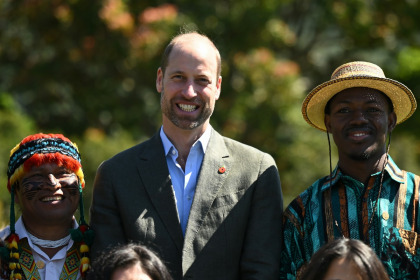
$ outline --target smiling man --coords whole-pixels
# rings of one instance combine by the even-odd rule
[[[169,269],[174,279],[222,280],[227,279],[278,279],[280,260],[280,245],[282,205],[282,196],[279,176],[275,162],[271,156],[256,149],[219,135],[210,124],[210,118],[221,92],[221,60],[219,52],[213,43],[205,36],[194,32],[176,36],[168,45],[163,55],[161,66],[157,71],[156,88],[160,94],[163,125],[159,131],[150,139],[107,160],[100,166],[96,175],[91,212],[91,224],[97,234],[93,249],[93,255],[113,244],[132,241],[144,243],[157,251]]]
[[[420,254],[418,233],[420,232],[419,197],[419,177],[412,173],[400,170],[388,153],[391,134],[396,125],[404,121],[412,115],[416,109],[416,102],[412,93],[405,85],[385,77],[381,68],[371,63],[358,61],[345,64],[335,70],[330,80],[314,88],[303,102],[302,111],[305,120],[312,126],[327,133],[329,143],[329,134],[332,135],[338,151],[338,163],[335,169],[330,171],[330,175],[320,179],[290,203],[284,214],[284,235],[281,272],[281,279],[294,279],[316,251],[323,245],[338,238],[344,237],[362,240],[371,247],[382,261],[392,279],[420,279]]]
[[[10,225],[0,232],[1,239],[5,241],[5,246],[0,249],[3,266],[0,276],[3,279],[82,279],[89,268],[88,252],[93,236],[84,220],[82,208],[80,214],[80,228],[76,221],[74,215],[79,205],[82,206],[82,190],[85,184],[81,163],[81,159],[76,145],[67,138],[60,134],[44,134],[40,133],[26,137],[12,150],[8,166],[8,188],[11,194],[12,212],[10,216]],[[14,201],[19,205],[22,215],[15,224]]]

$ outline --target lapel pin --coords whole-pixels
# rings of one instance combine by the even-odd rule
[[[218,173],[221,174],[225,173],[226,169],[223,165],[222,168],[221,166],[218,170]]]

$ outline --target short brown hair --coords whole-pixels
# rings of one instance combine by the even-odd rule
[[[220,53],[216,46],[215,45],[212,40],[211,40],[205,35],[199,33],[195,31],[191,31],[193,32],[188,32],[182,33],[174,37],[166,47],[162,56],[161,61],[161,69],[164,76],[166,68],[168,65],[169,61],[169,57],[171,53],[174,46],[179,42],[186,36],[193,36],[197,38],[197,39],[200,38],[208,41],[211,47],[212,46],[215,50],[216,54],[217,66],[217,75],[216,80],[221,74],[221,58]]]

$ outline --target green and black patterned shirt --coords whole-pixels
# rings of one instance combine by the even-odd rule
[[[379,200],[378,197],[381,173],[372,174],[367,186],[352,178],[343,174],[337,166],[331,175],[320,179],[290,203],[283,216],[284,236],[280,279],[295,279],[300,270],[317,250],[328,241],[343,237],[362,240],[371,246],[384,264],[391,279],[420,279],[420,210],[418,201],[420,177],[412,173],[400,170],[390,156],[385,170],[382,189]],[[378,204],[374,214],[375,204],[378,199]]]

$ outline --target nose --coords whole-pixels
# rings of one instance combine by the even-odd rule
[[[368,121],[365,112],[362,110],[356,110],[352,115],[352,123],[356,123],[357,124],[362,123],[366,123]]]
[[[47,183],[47,185],[55,188],[60,187],[61,187],[61,185],[59,181],[53,174],[49,174],[47,178],[48,178]]]
[[[190,99],[196,96],[197,94],[196,90],[195,92],[194,84],[193,82],[189,82],[185,84],[185,87],[182,92],[184,96],[188,99]]]

